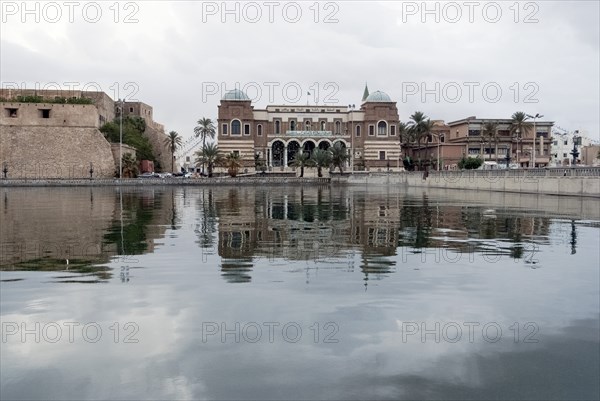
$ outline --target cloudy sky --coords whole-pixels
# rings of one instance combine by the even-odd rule
[[[236,86],[246,91],[260,109],[268,104],[360,104],[365,82],[371,91],[382,90],[397,102],[401,120],[405,121],[418,109],[434,119],[452,121],[471,116],[482,118],[506,118],[516,111],[542,114],[562,129],[586,131],[591,138],[600,139],[599,48],[599,1],[471,2],[381,2],[351,1],[249,2],[151,1],[113,2],[39,2],[1,1],[0,79],[3,87],[75,88],[102,89],[112,97],[143,101],[154,107],[154,119],[185,137],[191,136],[197,119],[204,117],[216,118],[220,95]]]

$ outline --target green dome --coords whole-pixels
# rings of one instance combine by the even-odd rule
[[[381,91],[376,91],[372,93],[366,98],[365,102],[392,102],[392,101],[389,96],[385,93]]]
[[[246,101],[251,100],[244,92],[238,89],[228,91],[223,95],[222,100],[223,100]]]

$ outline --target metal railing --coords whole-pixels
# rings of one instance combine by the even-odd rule
[[[524,169],[512,169],[482,170],[444,170],[440,171],[428,170],[428,177],[442,176],[443,177],[504,177],[508,178],[519,177],[600,177],[600,167],[567,167],[565,168],[546,168]],[[425,171],[399,172],[389,171],[391,172],[361,172],[360,175],[382,176],[404,174],[422,176]]]

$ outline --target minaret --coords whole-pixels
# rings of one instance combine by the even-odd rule
[[[369,92],[368,88],[367,83],[365,83],[365,87],[363,95],[362,102],[364,102],[367,98],[369,96]]]

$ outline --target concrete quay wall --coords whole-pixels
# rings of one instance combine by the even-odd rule
[[[564,170],[549,172],[535,170],[516,172],[501,172],[471,171],[433,172],[425,176],[424,172],[414,173],[393,173],[338,175],[332,175],[332,183],[346,183],[352,185],[376,185],[467,190],[472,191],[487,191],[536,194],[576,196],[584,196],[600,198],[600,169],[592,168],[588,169]]]

